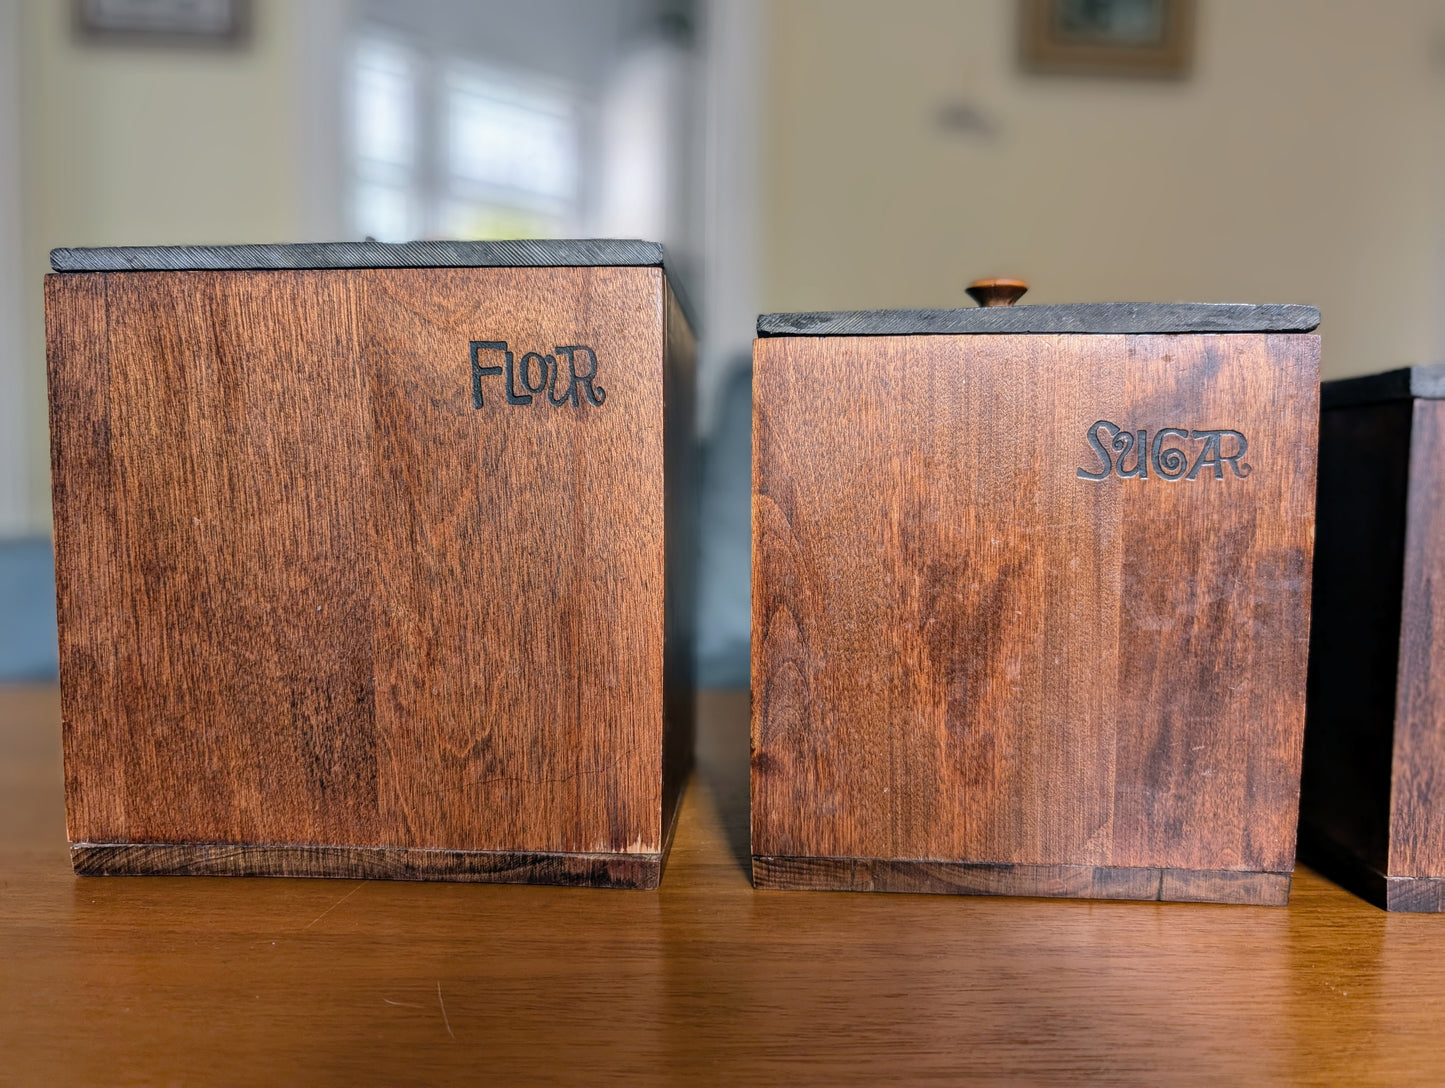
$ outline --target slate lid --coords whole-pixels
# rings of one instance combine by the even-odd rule
[[[986,334],[1133,334],[1311,332],[1321,323],[1317,307],[1287,304],[1089,303],[1070,305],[1011,305],[942,310],[900,310],[766,314],[758,317],[758,337],[803,336],[864,336]]]
[[[50,251],[51,268],[56,272],[316,270],[351,269],[517,267],[589,267],[634,266],[662,268],[691,326],[697,327],[692,310],[660,243],[627,239],[524,239],[489,241],[354,242],[212,246],[171,246],[59,248]]]

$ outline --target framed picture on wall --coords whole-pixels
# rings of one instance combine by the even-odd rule
[[[1042,73],[1115,76],[1183,77],[1189,73],[1192,59],[1194,0],[1021,0],[1021,60],[1025,70]]]
[[[74,31],[81,41],[145,44],[188,44],[210,46],[232,46],[245,41],[250,24],[250,0],[72,0]]]

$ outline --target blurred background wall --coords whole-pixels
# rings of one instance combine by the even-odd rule
[[[41,283],[51,246],[534,234],[655,236],[668,243],[701,312],[705,538],[702,649],[706,682],[746,682],[748,344],[758,310],[964,305],[962,284],[978,275],[1019,274],[1034,284],[1027,302],[1112,300],[1299,301],[1321,306],[1327,378],[1440,359],[1445,342],[1445,6],[1437,0],[1198,0],[1192,63],[1181,79],[1032,74],[1019,65],[1019,0],[254,0],[240,45],[191,45],[79,36],[69,0],[0,0],[0,675],[44,675],[55,652],[47,623],[49,505]]]
[[[1038,76],[1019,70],[1016,2],[790,0],[771,9],[773,56],[765,165],[764,299],[776,309],[967,305],[961,286],[976,276],[1013,274],[1034,284],[1026,302],[1149,300],[1309,302],[1322,308],[1324,375],[1331,377],[1438,358],[1445,333],[1445,283],[1445,6],[1437,0],[1199,0],[1193,73],[1179,80]]]

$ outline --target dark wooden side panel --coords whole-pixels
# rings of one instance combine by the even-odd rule
[[[656,268],[524,269],[379,270],[358,273],[366,314],[363,352],[373,414],[371,511],[379,575],[375,586],[380,806],[394,846],[580,853],[658,853],[661,848],[664,583],[663,518],[663,274]],[[483,407],[474,407],[468,351],[470,341],[508,342],[518,369],[526,351],[561,356],[558,346],[585,345],[595,351],[604,403],[553,406],[539,392],[529,404],[507,403],[505,374],[482,377]],[[503,366],[500,350],[481,361]]]
[[[1445,878],[1445,401],[1421,398],[1414,401],[1410,448],[1410,477],[1405,536],[1403,612],[1401,619],[1399,678],[1393,750],[1393,792],[1388,876]]]
[[[665,454],[666,552],[664,669],[665,675],[662,818],[664,836],[670,835],[677,816],[682,792],[692,766],[694,739],[694,663],[699,492],[696,471],[696,339],[672,289],[664,277],[664,397],[666,408],[663,421]]]
[[[60,344],[56,370],[58,503],[64,525],[61,653],[69,683],[101,661],[100,675],[71,688],[68,736],[72,837],[92,841],[368,841],[377,836],[376,753],[372,706],[371,553],[362,492],[340,485],[368,475],[366,384],[361,376],[351,284],[346,274],[295,273],[104,274],[89,287],[54,286],[53,304],[106,294],[105,329],[82,317],[89,345]],[[73,314],[56,312],[57,327],[70,327]],[[94,376],[81,373],[97,356],[103,363]]]
[[[1283,872],[1294,867],[1308,645],[1317,438],[1319,337],[1310,335],[1129,337],[1125,401],[1133,419],[1182,428],[1231,428],[1248,439],[1247,478],[1201,476],[1175,483],[1157,480],[1128,490],[1119,516],[1124,558],[1118,646],[1119,743],[1116,758],[1112,864]]]
[[[1339,850],[1354,856],[1368,870],[1383,875],[1389,866],[1390,788],[1400,642],[1407,497],[1410,466],[1412,401],[1399,400],[1328,409],[1321,414],[1314,596],[1300,818],[1302,857],[1360,888],[1358,880],[1340,869]]]
[[[596,855],[488,852],[365,847],[180,844],[115,844],[77,843],[70,849],[74,871],[80,876],[260,876],[449,881],[497,883],[534,883],[592,887],[653,888],[660,882],[661,858],[656,855],[634,854]]]
[[[759,889],[1059,897],[1094,899],[1232,903],[1282,907],[1288,902],[1291,873],[1194,870],[1073,865],[1035,865],[914,861],[885,859],[753,856],[753,881]]]

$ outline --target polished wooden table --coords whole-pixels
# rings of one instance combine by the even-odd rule
[[[690,789],[662,889],[655,892],[322,880],[74,878],[65,848],[56,691],[48,688],[0,688],[0,1084],[81,1084],[910,1083],[930,1080],[1062,1084],[1445,1084],[1445,916],[1388,915],[1302,869],[1289,908],[752,891],[747,876],[747,696],[703,696],[697,777]]]

